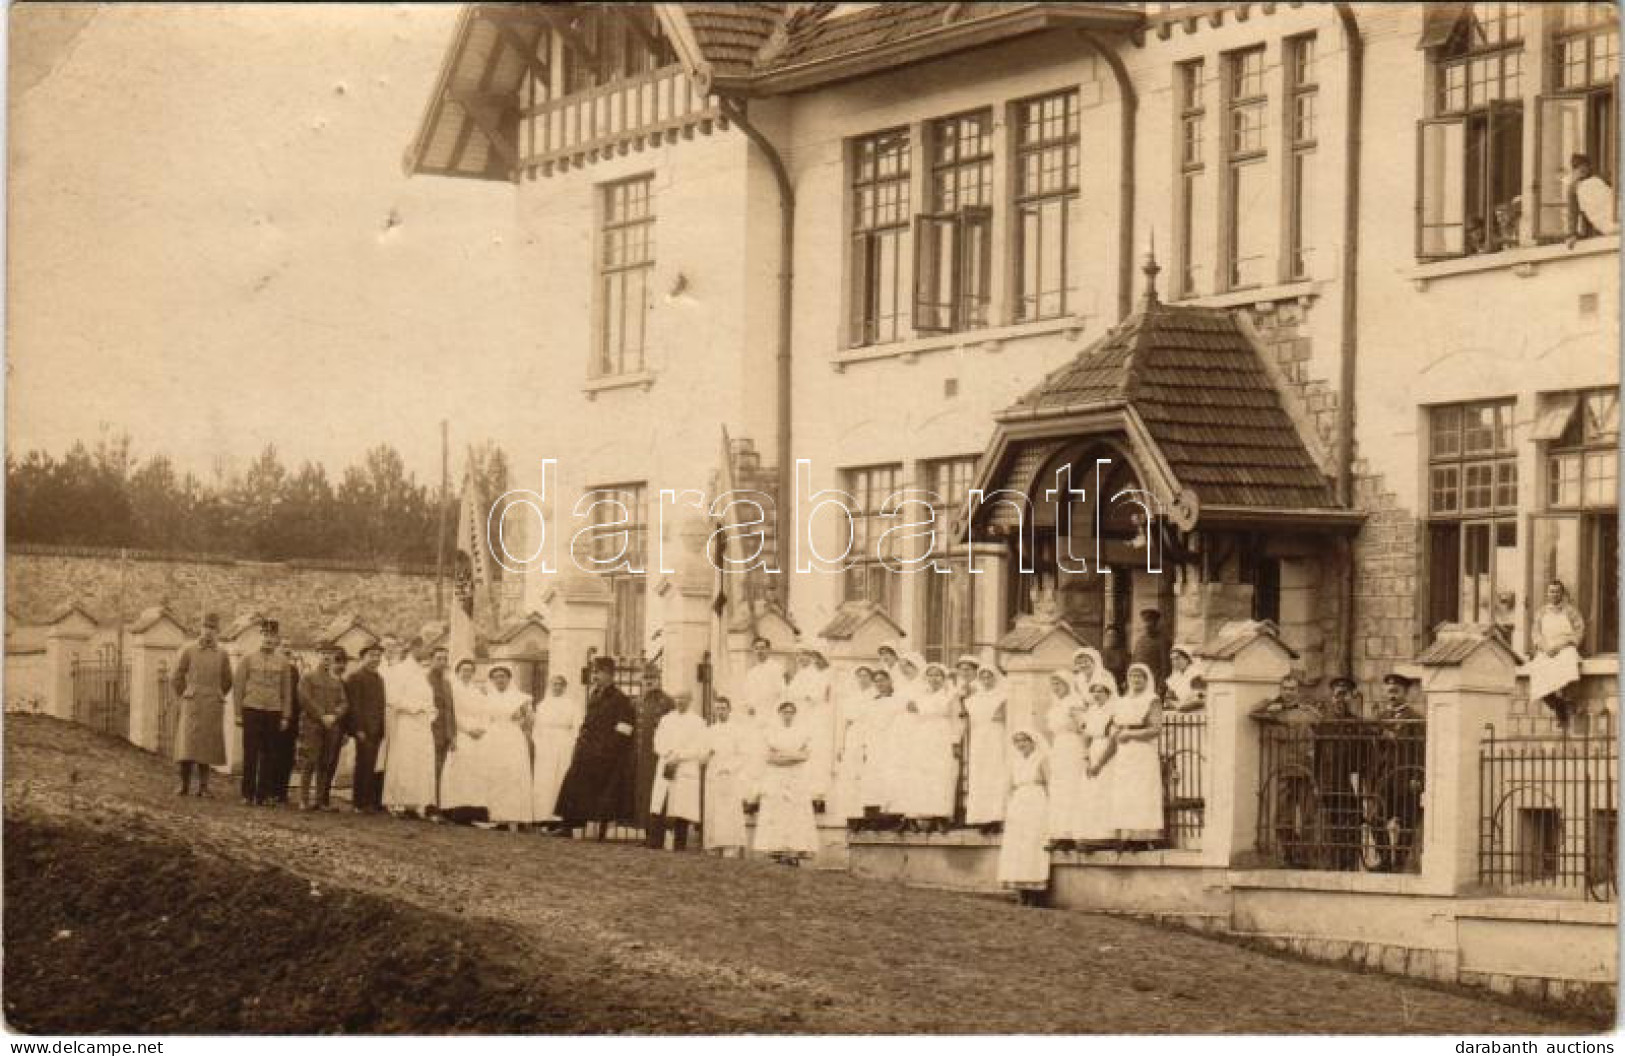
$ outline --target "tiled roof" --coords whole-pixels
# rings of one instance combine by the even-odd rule
[[[1195,492],[1203,505],[1280,509],[1327,509],[1336,506],[1332,488],[1306,448],[1247,335],[1230,312],[1150,302],[1016,402],[1007,414],[1133,406],[1179,483]]]
[[[697,42],[715,72],[725,76],[749,73],[759,52],[792,5],[785,3],[748,3],[690,3],[682,5]]]
[[[1064,620],[1045,622],[1034,620],[1020,622],[1000,639],[996,647],[1000,652],[1030,652],[1049,636],[1058,632],[1067,635],[1080,645],[1084,643]]]
[[[1524,660],[1513,652],[1499,631],[1493,628],[1470,624],[1445,623],[1436,628],[1434,640],[1429,646],[1416,656],[1413,662],[1418,665],[1445,666],[1460,664],[1480,648],[1489,644],[1521,664]]]
[[[883,3],[859,12],[833,19],[812,17],[801,19],[799,25],[793,26],[786,45],[767,67],[778,68],[840,56],[911,37],[942,25],[949,3]],[[992,5],[958,5],[967,8]]]
[[[895,633],[902,633],[902,628],[874,603],[867,601],[846,602],[838,609],[833,619],[820,630],[818,637],[832,641],[849,641],[870,618],[879,618],[885,621]]]
[[[1276,624],[1270,621],[1248,621],[1229,622],[1221,626],[1213,641],[1198,650],[1202,658],[1209,661],[1234,659],[1244,648],[1260,638],[1269,638],[1296,660],[1299,654],[1286,645]]]

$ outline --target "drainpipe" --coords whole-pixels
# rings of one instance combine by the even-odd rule
[[[1363,100],[1363,42],[1351,3],[1340,0],[1334,5],[1342,26],[1347,53],[1345,185],[1341,271],[1342,282],[1339,399],[1337,429],[1337,499],[1343,506],[1352,507],[1354,495],[1354,438],[1358,340],[1357,328],[1362,104]],[[1354,615],[1356,579],[1353,540],[1345,538],[1344,662],[1352,676],[1356,637]]]
[[[1133,272],[1135,192],[1135,152],[1138,97],[1137,93],[1121,58],[1115,49],[1106,45],[1093,33],[1079,29],[1078,34],[1111,69],[1118,89],[1121,102],[1119,194],[1120,208],[1118,239],[1118,269],[1117,314],[1119,322],[1127,318],[1133,307]]]
[[[749,119],[742,101],[733,97],[719,96],[720,109],[763,154],[774,176],[778,189],[781,216],[776,363],[776,450],[779,485],[777,526],[780,567],[784,569],[789,558],[790,533],[787,529],[790,492],[793,486],[791,445],[792,431],[792,314],[793,296],[795,195],[790,176],[780,153],[761,131]]]

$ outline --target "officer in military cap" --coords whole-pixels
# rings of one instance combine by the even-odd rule
[[[1363,703],[1355,681],[1348,676],[1340,675],[1329,680],[1330,699],[1321,706],[1322,715],[1326,720],[1337,721],[1357,720],[1362,717]]]
[[[1310,866],[1311,846],[1318,823],[1315,789],[1315,724],[1321,720],[1320,710],[1302,694],[1302,674],[1291,670],[1280,682],[1277,696],[1253,709],[1251,716],[1264,725],[1264,764],[1268,778],[1276,790],[1272,809],[1277,845],[1289,867]]]
[[[1422,821],[1422,797],[1425,773],[1425,714],[1408,699],[1414,681],[1394,671],[1383,677],[1384,699],[1377,716],[1382,728],[1379,752],[1379,772],[1376,790],[1384,813],[1380,827],[1374,835],[1381,852],[1381,870],[1400,871],[1412,865],[1412,850],[1420,834]]]
[[[347,659],[344,649],[334,643],[321,647],[318,667],[299,681],[299,693],[302,718],[297,754],[297,765],[300,771],[300,809],[331,809],[330,790],[345,735],[345,720],[349,710],[349,701],[345,683],[338,673],[339,666]]]
[[[260,640],[259,649],[242,657],[233,679],[233,696],[237,726],[241,729],[242,761],[241,795],[244,805],[272,805],[278,798],[280,790],[276,789],[278,737],[292,723],[294,709],[293,680],[291,667],[279,653],[280,627],[275,619],[262,619],[259,626]]]

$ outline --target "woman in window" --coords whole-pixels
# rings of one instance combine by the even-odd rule
[[[797,721],[797,705],[786,699],[777,708],[778,721],[770,724],[764,735],[765,765],[761,781],[760,807],[754,845],[756,850],[787,866],[796,866],[817,852],[818,837],[811,797],[807,791],[805,770],[812,753],[812,731]]]
[[[1127,690],[1112,706],[1115,758],[1111,764],[1115,769],[1111,781],[1112,811],[1117,838],[1124,845],[1157,843],[1163,836],[1163,788],[1159,748],[1161,716],[1150,669],[1144,663],[1129,666],[1126,678]]]
[[[958,666],[963,670],[968,666],[974,673],[973,683],[966,686],[969,691],[962,699],[969,723],[968,750],[968,785],[965,812],[965,824],[980,827],[984,834],[993,835],[999,831],[1005,816],[1005,798],[1010,783],[1007,765],[1009,746],[1006,736],[1007,698],[998,670],[990,665],[982,665],[973,657],[961,657]]]
[[[573,755],[577,738],[585,713],[585,701],[579,697],[570,695],[568,681],[562,674],[551,677],[549,695],[535,707],[533,733],[534,756],[532,775],[532,814],[537,822],[555,823],[559,820],[556,813],[557,796]]]
[[[1003,812],[1005,820],[997,865],[997,879],[1002,886],[1016,890],[1022,905],[1041,905],[1049,881],[1050,858],[1045,846],[1047,809],[1045,753],[1037,736],[1029,730],[1019,729],[1012,733],[1010,741],[1009,796]]]
[[[1585,619],[1569,599],[1562,581],[1552,580],[1546,587],[1545,602],[1532,617],[1531,642],[1534,654],[1525,671],[1530,680],[1529,696],[1543,701],[1555,714],[1560,727],[1567,728],[1572,704],[1566,687],[1580,679],[1578,648],[1584,637]]]
[[[1049,682],[1052,700],[1045,717],[1050,737],[1047,815],[1047,832],[1053,849],[1067,851],[1076,848],[1076,838],[1073,832],[1074,805],[1083,765],[1083,743],[1078,724],[1079,698],[1072,690],[1071,672],[1059,671],[1051,675]]]
[[[1113,760],[1117,745],[1114,736],[1118,694],[1103,680],[1090,686],[1078,721],[1083,753],[1083,761],[1077,780],[1071,815],[1072,834],[1082,845],[1110,845],[1117,837],[1117,800],[1115,786],[1119,771]]]

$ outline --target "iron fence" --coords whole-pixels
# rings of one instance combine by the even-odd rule
[[[130,666],[124,663],[116,650],[101,651],[94,659],[75,658],[71,661],[70,672],[73,689],[73,720],[101,732],[128,739],[130,716],[129,693]]]
[[[1419,872],[1426,751],[1426,723],[1422,720],[1319,720],[1304,712],[1290,712],[1259,720],[1260,752],[1257,847],[1265,863],[1288,868],[1328,871]]]
[[[1518,736],[1500,740],[1490,725],[1480,749],[1479,877],[1482,885],[1505,894],[1611,901],[1617,900],[1618,749],[1612,722],[1599,722],[1584,736]]]
[[[167,759],[173,759],[176,734],[179,716],[179,702],[174,693],[171,679],[172,675],[167,663],[160,661],[156,672],[155,699],[158,703],[157,751],[159,755]]]
[[[629,699],[637,716],[634,744],[633,816],[635,824],[618,823],[611,826],[607,839],[640,843],[645,837],[650,795],[654,776],[655,756],[653,750],[653,733],[660,716],[646,698],[646,688],[658,680],[650,678],[651,664],[642,655],[635,657],[615,657],[614,683]]]
[[[1204,708],[1187,711],[1164,710],[1159,745],[1164,787],[1165,833],[1170,846],[1184,849],[1199,848],[1205,820],[1205,798],[1204,789],[1207,731],[1207,714]]]

